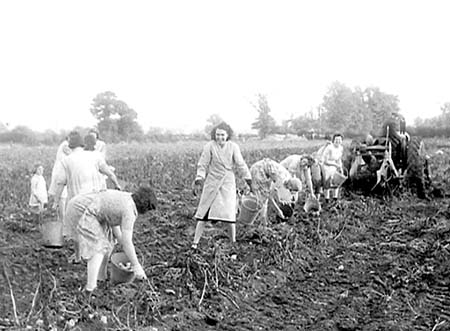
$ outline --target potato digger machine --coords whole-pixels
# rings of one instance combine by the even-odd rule
[[[405,130],[405,123],[404,118],[400,117],[386,123],[383,127],[383,135],[374,139],[370,135],[362,142],[354,141],[351,143],[348,157],[346,159],[348,168],[349,178],[348,184],[350,188],[391,195],[402,188],[409,188],[415,192],[419,198],[425,199],[427,190],[431,184],[430,174],[428,162],[429,157],[426,155],[423,141],[417,137],[411,137]]]

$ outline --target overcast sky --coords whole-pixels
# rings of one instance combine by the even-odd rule
[[[441,105],[450,99],[450,26],[448,1],[266,1],[262,0],[216,1],[211,0],[149,1],[86,1],[6,0],[0,2],[0,121],[11,126],[22,124],[41,131],[48,128],[56,130],[96,124],[89,111],[92,99],[100,92],[112,91],[138,113],[138,119],[145,131],[150,127],[202,129],[210,115],[216,113],[226,120],[238,131],[248,131],[257,114],[251,105],[258,93],[266,94],[274,117],[278,121],[307,112],[320,104],[327,89],[333,81],[339,81],[351,88],[377,86],[384,92],[399,96],[401,110],[410,123],[418,116],[425,118],[439,114]]]

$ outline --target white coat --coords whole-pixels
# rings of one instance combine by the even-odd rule
[[[214,140],[207,143],[204,147],[198,163],[196,179],[205,179],[200,201],[195,216],[198,219],[203,219],[208,212],[208,219],[231,222],[236,222],[236,186],[235,175],[233,169],[235,167],[244,179],[251,179],[250,172],[243,158],[238,145],[235,142],[227,141],[222,148]]]

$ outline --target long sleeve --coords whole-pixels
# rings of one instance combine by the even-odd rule
[[[211,160],[211,146],[208,142],[204,147],[201,155],[197,165],[197,170],[196,179],[205,179]]]
[[[248,167],[244,160],[239,147],[236,143],[234,146],[233,155],[233,159],[241,176],[245,179],[251,179],[251,175]]]

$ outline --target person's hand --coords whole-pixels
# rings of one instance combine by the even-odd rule
[[[144,270],[140,264],[138,264],[131,267],[131,268],[135,275],[137,279],[142,280],[147,279],[147,277]]]
[[[203,184],[203,180],[201,179],[195,179],[192,185],[192,191],[194,196],[198,196],[200,194]]]

